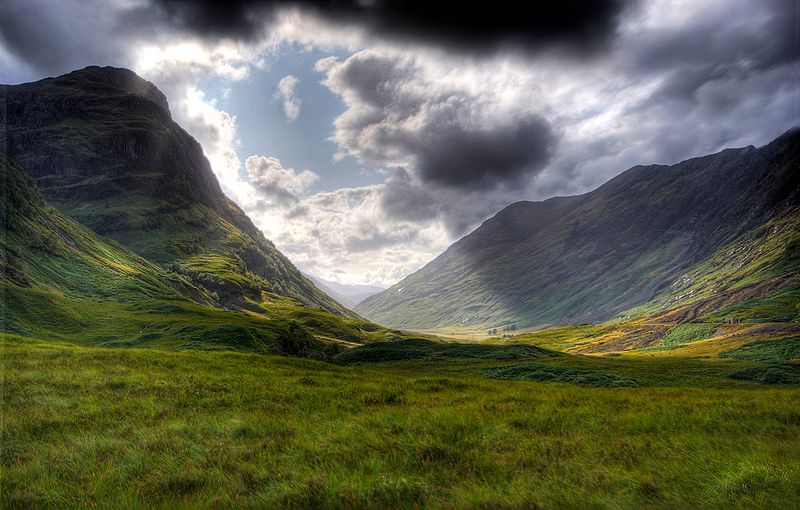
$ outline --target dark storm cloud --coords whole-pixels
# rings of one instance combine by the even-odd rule
[[[420,222],[432,219],[438,216],[439,212],[436,201],[429,191],[423,189],[413,182],[413,178],[406,170],[401,168],[391,178],[387,180],[381,196],[381,208],[391,218],[407,221]]]
[[[154,0],[154,4],[162,9],[167,21],[176,27],[194,32],[203,37],[225,37],[244,40],[251,40],[261,35],[272,16],[276,7],[284,2],[265,2],[233,0],[229,1],[163,0]]]
[[[417,133],[415,137],[402,142],[410,152],[416,155],[419,175],[422,180],[449,187],[470,188],[487,186],[492,187],[499,182],[507,182],[540,169],[549,161],[555,139],[548,124],[542,119],[536,117],[521,120],[508,125],[490,126],[483,128],[468,128],[457,125],[428,125],[424,131]]]
[[[513,183],[523,176],[530,176],[548,164],[556,143],[556,137],[549,123],[538,115],[494,115],[496,105],[494,96],[476,96],[454,87],[427,81],[423,71],[409,59],[380,55],[370,51],[355,54],[342,63],[325,59],[318,64],[318,69],[326,73],[325,84],[345,99],[349,109],[336,120],[334,139],[351,154],[363,161],[389,167],[404,166],[397,161],[407,162],[409,171],[419,184],[465,191],[494,189],[500,185]],[[399,172],[389,181],[388,192],[409,187],[408,173]],[[385,204],[391,208],[391,197]]]
[[[342,24],[355,24],[381,36],[422,41],[471,52],[484,53],[508,46],[529,49],[561,47],[583,53],[590,53],[606,44],[613,34],[624,7],[631,4],[633,0],[561,0],[557,2],[521,2],[517,0],[498,0],[489,4],[485,2],[410,0],[321,0],[244,0],[221,2],[210,0],[154,0],[175,25],[192,30],[204,36],[220,36],[241,39],[249,39],[258,36],[277,8],[294,7],[318,14],[331,21]]]
[[[507,189],[496,190],[453,188],[439,187],[418,179],[401,167],[387,180],[380,193],[380,207],[385,216],[392,221],[409,222],[413,224],[421,224],[433,220],[439,220],[446,231],[453,238],[463,235],[478,221],[505,207],[509,203],[523,198],[518,189],[516,193]]]
[[[7,52],[38,73],[61,74],[89,64],[114,64],[124,60],[124,46],[123,42],[130,34],[126,27],[116,26],[116,19],[112,12],[115,8],[91,0],[76,4],[56,2],[52,3],[40,0],[1,0],[0,5],[0,43]],[[107,10],[110,14],[105,20],[106,24],[100,28],[94,23],[98,15],[102,16]]]
[[[761,2],[720,4],[708,9],[704,16],[689,19],[679,30],[656,28],[642,34],[639,43],[626,54],[633,70],[641,72],[658,72],[666,68],[701,66],[705,68],[724,67],[737,63],[751,70],[761,70],[798,59],[798,4],[796,0],[765,0]]]
[[[0,19],[4,20],[0,27],[0,38],[5,48],[33,67],[45,69],[54,67],[64,56],[58,52],[52,51],[52,40],[64,35],[55,33],[46,21],[47,13],[43,13],[46,20],[42,20],[42,14],[35,8],[28,8],[25,2],[16,3],[12,1],[0,3]]]
[[[653,30],[642,34],[638,45],[622,49],[629,75],[639,79],[655,75],[664,75],[663,83],[641,106],[645,108],[671,101],[695,101],[698,91],[706,84],[728,80],[741,80],[800,59],[800,48],[798,44],[799,14],[797,0],[766,0],[759,3],[742,3],[720,4],[707,12],[705,16],[691,19],[679,30]],[[731,105],[728,100],[716,102],[719,109],[728,109]]]

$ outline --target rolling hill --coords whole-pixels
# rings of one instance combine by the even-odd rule
[[[629,311],[626,316],[663,312],[697,302],[695,313],[670,318],[680,323],[717,311],[716,321],[724,320],[737,303],[784,294],[798,288],[798,209],[800,194],[800,130],[794,128],[764,147],[731,149],[668,166],[656,165],[633,167],[592,192],[580,196],[560,197],[540,202],[521,202],[510,205],[453,245],[426,266],[385,291],[363,301],[355,310],[371,320],[394,327],[421,329],[451,327],[540,327],[560,324],[602,322]],[[787,304],[792,321],[798,312],[796,291]],[[767,240],[780,236],[767,251]]]

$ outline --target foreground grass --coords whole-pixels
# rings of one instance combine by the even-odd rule
[[[639,388],[594,388],[558,383],[494,380],[482,376],[483,368],[520,362],[457,358],[339,366],[307,360],[230,352],[180,352],[86,348],[6,336],[2,344],[2,431],[0,504],[5,508],[134,507],[517,507],[798,507],[800,496],[800,387],[765,387],[722,375],[747,363],[736,359],[675,362],[668,359],[539,358],[536,363],[597,369],[607,362],[609,371],[638,379]],[[680,379],[682,365],[692,376]]]

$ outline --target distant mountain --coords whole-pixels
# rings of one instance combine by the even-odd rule
[[[141,256],[185,276],[210,293],[222,306],[239,307],[248,300],[260,302],[264,293],[275,294],[343,316],[352,316],[351,312],[318,290],[252,223],[239,207],[224,195],[199,144],[171,119],[166,98],[156,87],[127,69],[90,67],[61,76],[21,85],[0,86],[0,139],[5,141],[5,155],[32,175],[46,200],[64,213],[102,235],[110,237]]]
[[[583,195],[512,204],[456,243],[426,266],[385,291],[363,301],[355,310],[369,319],[395,328],[431,328],[473,325],[522,327],[604,321],[633,308],[650,304],[651,312],[702,298],[713,304],[713,295],[730,297],[716,306],[732,306],[737,300],[763,298],[798,286],[798,207],[800,195],[800,130],[794,128],[764,147],[731,149],[669,166],[657,165],[633,167],[592,192]],[[759,244],[780,235],[781,241],[762,254]],[[732,259],[748,273],[726,265]],[[748,284],[749,294],[733,292]],[[710,305],[702,313],[714,311]]]
[[[386,289],[383,287],[368,285],[349,285],[331,281],[306,273],[305,275],[314,282],[317,287],[340,303],[351,309],[365,299]]]

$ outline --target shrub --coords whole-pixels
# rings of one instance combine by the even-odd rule
[[[751,361],[777,362],[788,361],[795,358],[800,358],[800,336],[796,337],[759,341],[752,343],[721,353],[720,356],[737,359]]]
[[[666,333],[659,344],[646,350],[667,350],[676,348],[684,344],[706,339],[713,335],[716,328],[716,324],[706,323],[688,323],[675,326]]]
[[[315,340],[302,328],[296,322],[291,322],[286,332],[280,334],[277,339],[277,346],[282,353],[295,356],[303,356],[310,355],[315,349]]]
[[[496,346],[480,344],[469,344],[442,342],[438,343],[426,340],[404,340],[406,341],[386,342],[370,344],[349,350],[334,358],[336,362],[344,364],[359,363],[371,363],[428,358],[432,360],[453,359],[517,360],[530,359],[558,356],[558,353],[534,346],[521,344],[515,344]]]
[[[768,385],[796,385],[800,384],[800,364],[796,363],[786,363],[784,364],[773,364],[761,367],[755,367],[732,372],[727,376],[733,379],[750,381]]]
[[[638,382],[630,378],[591,370],[549,366],[531,363],[527,363],[482,369],[485,376],[493,379],[512,380],[528,380],[544,382],[560,382],[576,384],[580,386],[599,387],[633,387],[638,386]]]

